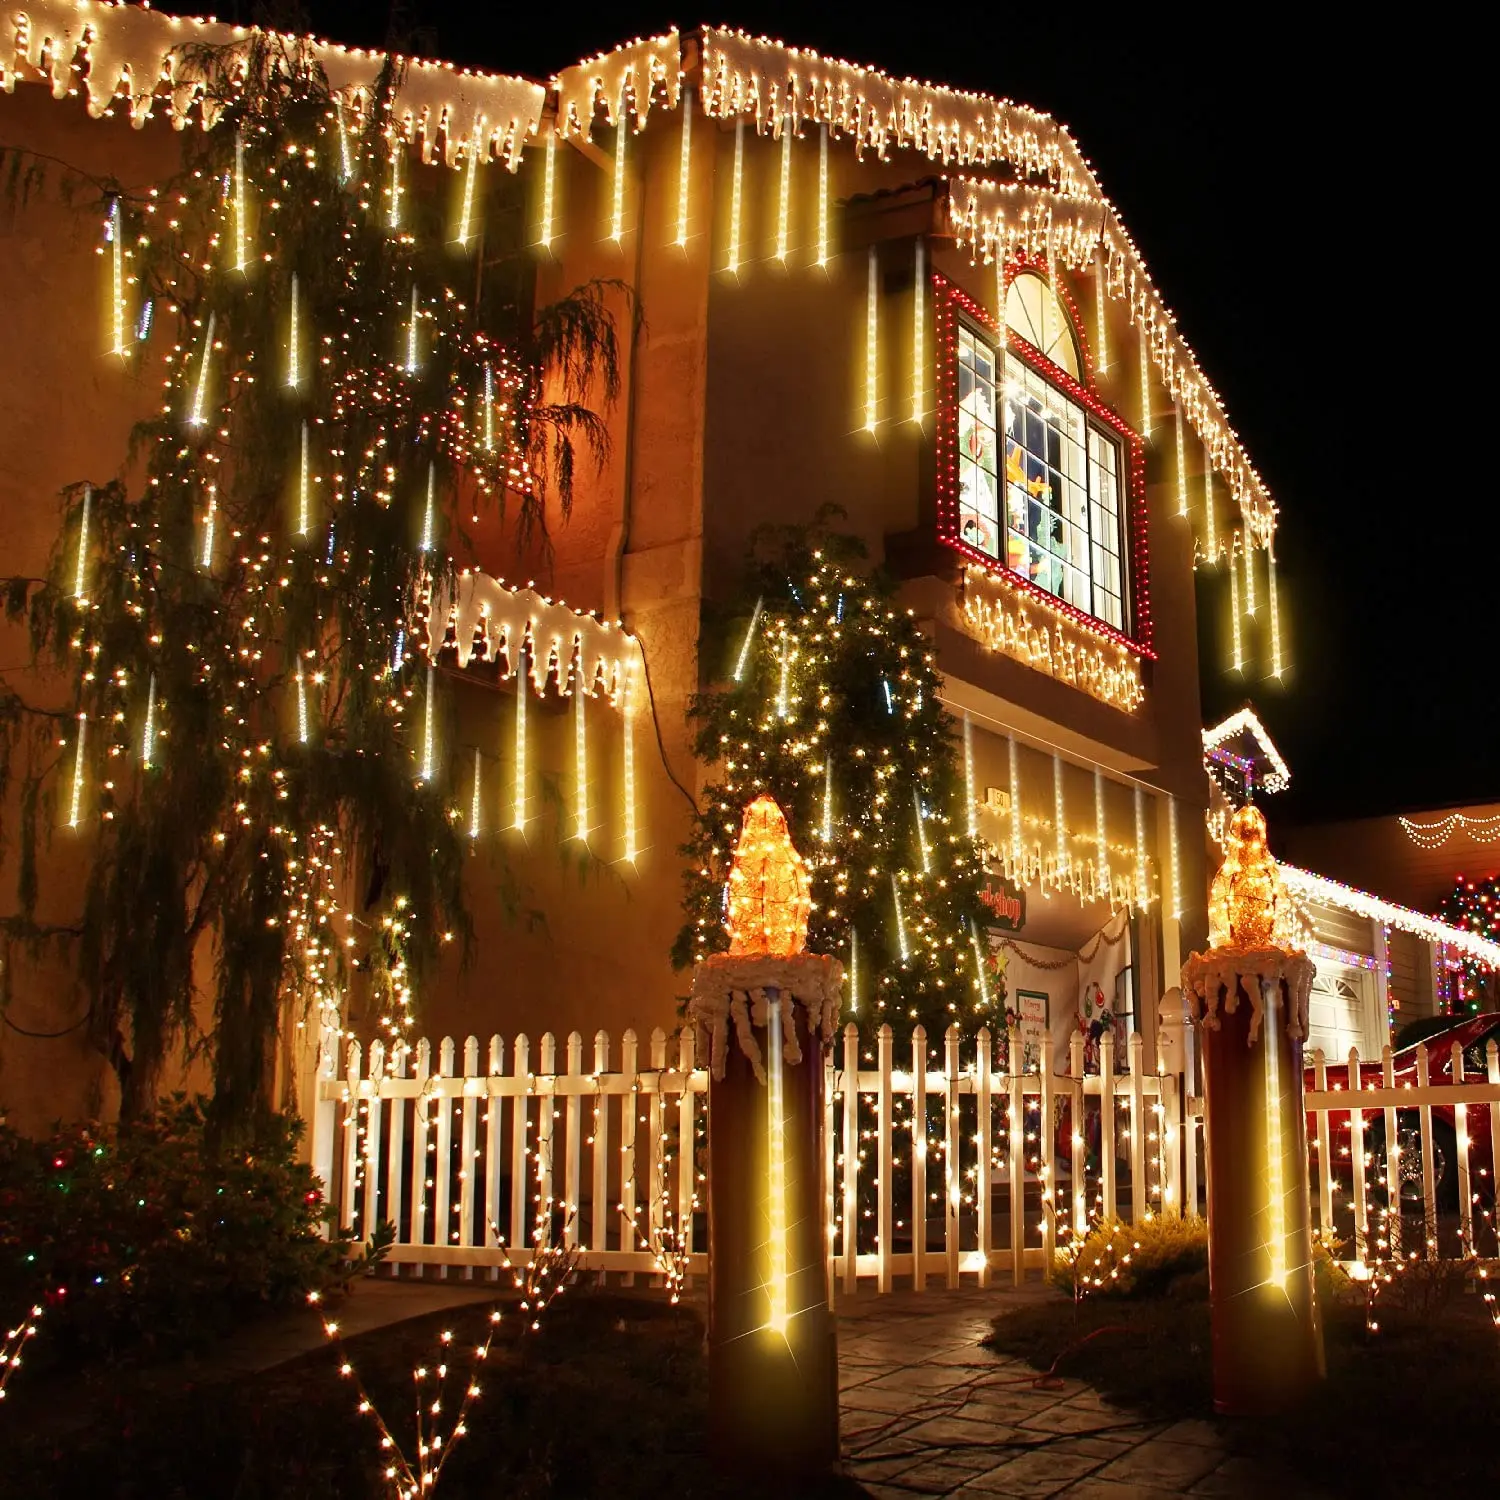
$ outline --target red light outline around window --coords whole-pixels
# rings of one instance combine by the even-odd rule
[[[1120,437],[1129,455],[1130,578],[1136,635],[1127,635],[1037,585],[962,539],[958,527],[958,468],[957,329],[960,310],[996,338],[999,332],[996,318],[941,273],[931,273],[935,307],[938,409],[936,415],[936,480],[938,539],[986,571],[991,577],[1033,597],[1082,627],[1147,659],[1155,660],[1150,603],[1144,456],[1142,438],[1087,386],[1079,383],[1018,334],[1007,329],[1006,346]],[[1092,379],[1092,360],[1065,289],[1060,288],[1084,361],[1084,367]],[[1037,266],[1027,262],[1014,268],[1044,274]]]

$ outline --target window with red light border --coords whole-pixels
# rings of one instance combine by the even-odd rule
[[[1086,570],[1064,555],[1032,545],[1017,559],[1010,556],[1027,537],[1008,524],[1011,505],[1027,505],[1040,514],[1053,536],[1070,524],[1056,508],[1046,508],[1047,475],[1032,479],[1028,472],[1040,461],[1012,439],[1002,412],[996,412],[992,425],[1005,456],[996,458],[997,507],[995,549],[1005,542],[1004,558],[978,544],[975,517],[962,503],[960,441],[960,341],[981,340],[998,369],[998,327],[993,316],[944,275],[932,274],[937,354],[936,503],[938,539],[1000,582],[1101,637],[1154,661],[1149,589],[1144,454],[1141,437],[1101,401],[1093,389],[1093,365],[1066,287],[1056,287],[1088,384],[1076,380],[1013,329],[1007,329],[1006,350],[1026,372],[1028,393],[1078,410],[1083,436],[1080,463],[1092,465],[1110,449],[1125,458],[1123,482],[1123,501],[1115,518],[1120,532],[1113,557],[1119,571],[1118,626],[1065,597],[1067,589],[1040,584],[1020,568],[1039,559],[1079,592],[1079,581],[1087,577],[1090,602],[1102,595],[1108,608],[1110,596],[1099,587],[1095,570],[1106,571],[1112,556],[1087,529],[1079,539],[1088,549]],[[1007,270],[1006,285],[1023,272],[1046,279],[1043,267],[1020,260]],[[1089,488],[1084,490],[1085,515],[1094,524],[1102,513]]]

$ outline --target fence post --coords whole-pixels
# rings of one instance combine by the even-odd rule
[[[1362,1262],[1369,1259],[1369,1249],[1364,1112],[1358,1105],[1363,1086],[1357,1047],[1351,1047],[1347,1063],[1348,1089],[1351,1100],[1351,1145],[1356,1251]]]
[[[1460,1101],[1455,1104],[1454,1114],[1455,1134],[1455,1148],[1457,1155],[1457,1183],[1460,1215],[1461,1249],[1464,1254],[1476,1254],[1473,1227],[1473,1214],[1466,1104]],[[1465,1081],[1465,1060],[1462,1046],[1456,1040],[1451,1047],[1451,1084],[1462,1085]]]
[[[539,1069],[531,1079],[538,1102],[537,1140],[536,1149],[537,1219],[534,1229],[535,1244],[539,1247],[553,1244],[555,1196],[555,1143],[557,1110],[556,1077],[557,1072],[556,1039],[553,1033],[545,1032],[540,1040]]]
[[[1101,1121],[1100,1154],[1101,1191],[1103,1197],[1105,1216],[1112,1219],[1118,1217],[1117,1184],[1114,1034],[1108,1027],[1100,1037],[1100,1101]]]
[[[981,1288],[990,1286],[990,1257],[992,1237],[991,1213],[992,1129],[992,1099],[994,1052],[990,1030],[986,1027],[980,1027],[975,1040],[975,1079],[977,1110],[977,1158],[975,1200],[977,1227],[978,1283]]]
[[[316,1071],[312,1126],[311,1158],[314,1171],[321,1182],[324,1202],[331,1207],[335,1205],[334,1173],[337,1127],[337,1100],[325,1095],[325,1086],[337,1077],[338,1043],[331,1030],[324,1029],[320,1041]],[[325,1223],[322,1230],[325,1237],[330,1233],[330,1226]]]
[[[1158,1077],[1160,1111],[1158,1118],[1162,1172],[1161,1188],[1164,1213],[1179,1217],[1184,1213],[1182,1186],[1181,1149],[1184,1138],[1182,1106],[1181,1075],[1166,1073]]]
[[[486,1183],[484,1201],[484,1216],[480,1229],[480,1243],[487,1246],[491,1233],[498,1234],[500,1219],[502,1106],[496,1081],[503,1075],[504,1043],[499,1034],[493,1034],[489,1042],[487,1076],[485,1080],[485,1151]],[[498,1279],[498,1265],[489,1269],[488,1279]]]
[[[651,1043],[652,1090],[648,1107],[648,1242],[654,1245],[661,1244],[664,1233],[668,1200],[668,1181],[665,1157],[665,1104],[664,1095],[666,1060],[666,1035],[662,1027],[653,1028]]]
[[[1006,1048],[1008,1103],[1009,1210],[1013,1284],[1020,1285],[1024,1279],[1024,1205],[1025,1141],[1025,1098],[1022,1074],[1023,1048],[1019,1033],[1008,1036]]]
[[[428,1219],[427,1192],[431,1184],[428,1162],[428,1138],[430,1126],[430,1100],[428,1093],[431,1065],[431,1042],[425,1037],[418,1042],[414,1077],[417,1087],[414,1109],[410,1158],[412,1187],[411,1244],[419,1246],[427,1244]],[[420,1261],[413,1266],[414,1275],[425,1276],[425,1268]]]
[[[1331,1254],[1333,1247],[1332,1167],[1330,1157],[1331,1146],[1330,1135],[1329,1111],[1321,1109],[1316,1112],[1316,1124],[1318,1147],[1318,1166],[1317,1173],[1319,1204],[1320,1231]],[[1313,1053],[1315,1090],[1321,1093],[1327,1090],[1326,1060],[1321,1048]]]
[[[365,1100],[365,1129],[361,1237],[367,1243],[374,1232],[379,1219],[379,1174],[381,1147],[381,1118],[382,1112],[381,1087],[384,1076],[385,1049],[382,1041],[378,1039],[371,1042],[368,1073],[370,1084]]]
[[[877,1152],[877,1291],[886,1294],[891,1290],[891,1244],[893,1233],[892,1135],[893,1131],[892,1088],[892,1061],[893,1037],[889,1024],[883,1022],[877,1034],[878,1094]]]
[[[1397,1117],[1394,1101],[1395,1086],[1392,1048],[1387,1042],[1382,1048],[1382,1088],[1387,1091],[1389,1100],[1384,1114],[1387,1194],[1387,1221],[1390,1249],[1395,1255],[1400,1253],[1403,1226],[1402,1221],[1400,1148]]]
[[[583,1075],[582,1068],[583,1038],[577,1030],[570,1032],[567,1043],[567,1069],[568,1087],[565,1110],[566,1138],[564,1176],[563,1238],[565,1246],[576,1247],[579,1241],[579,1218],[581,1210],[582,1098],[579,1089]]]
[[[960,1251],[959,1212],[961,1188],[961,1136],[959,1126],[959,1032],[956,1024],[950,1024],[945,1035],[945,1245],[948,1287],[953,1290],[960,1285],[959,1257]]]
[[[919,1024],[913,1029],[911,1043],[912,1091],[911,1138],[912,1162],[912,1286],[914,1291],[924,1291],[926,1278],[927,1172],[927,1119],[926,1104],[927,1052],[925,1028]]]
[[[436,1185],[432,1244],[444,1246],[451,1244],[453,1239],[451,1223],[452,1153],[452,1125],[453,1099],[448,1081],[455,1075],[455,1044],[451,1035],[442,1039],[439,1051],[439,1078],[437,1101],[436,1158],[433,1173]],[[437,1269],[438,1276],[445,1279],[449,1273],[446,1264],[440,1264]]]
[[[829,1285],[830,1308],[834,1305],[837,1289],[835,1250],[837,1231],[836,1202],[835,1102],[836,1074],[834,1063],[835,1047],[824,1048],[824,1118],[823,1141],[825,1185],[825,1209],[828,1239],[826,1250],[826,1267]]]
[[[507,1245],[516,1252],[524,1251],[530,1243],[526,1227],[526,1198],[529,1172],[527,1163],[530,1157],[530,1130],[529,1111],[530,1093],[529,1038],[523,1033],[516,1038],[513,1055],[513,1075],[517,1081],[511,1104],[512,1126],[511,1157],[511,1213]]]
[[[343,1156],[339,1219],[339,1230],[355,1229],[355,1210],[359,1155],[358,1118],[362,1057],[361,1044],[355,1040],[350,1043],[346,1057]]]
[[[1128,1090],[1130,1117],[1130,1144],[1132,1222],[1139,1225],[1147,1214],[1145,1137],[1142,1068],[1143,1038],[1139,1032],[1133,1032],[1128,1036],[1127,1061],[1129,1073]]]
[[[695,1029],[687,1025],[682,1030],[679,1043],[680,1093],[678,1104],[679,1146],[677,1222],[681,1244],[690,1252],[694,1239],[694,1204],[696,1173],[695,1097],[691,1088],[691,1077],[695,1064]]]
[[[1041,1227],[1044,1281],[1050,1276],[1055,1256],[1055,1214],[1057,1206],[1057,1168],[1055,1153],[1054,1107],[1053,1103],[1055,1062],[1052,1039],[1049,1031],[1042,1036],[1039,1060],[1039,1138],[1040,1178],[1043,1193]]]
[[[470,1035],[465,1042],[463,1064],[462,1114],[460,1136],[461,1166],[459,1176],[460,1197],[458,1242],[461,1247],[471,1247],[474,1243],[474,1192],[478,1165],[477,1138],[478,1110],[483,1082],[479,1069],[479,1046],[477,1037]],[[464,1279],[473,1279],[473,1266],[472,1262],[464,1267]]]
[[[843,1227],[844,1291],[852,1296],[857,1290],[858,1194],[859,1139],[858,1128],[859,1074],[858,1027],[851,1021],[845,1028],[844,1037],[842,1223]]]
[[[389,1125],[386,1156],[386,1217],[396,1226],[396,1244],[410,1243],[410,1214],[404,1222],[401,1208],[403,1177],[406,1164],[405,1143],[405,1127],[408,1101],[393,1091],[389,1106]],[[393,1080],[405,1079],[409,1049],[404,1041],[397,1041],[392,1048],[388,1063],[388,1076]],[[413,1181],[413,1195],[418,1191],[418,1183]]]
[[[1437,1254],[1437,1215],[1435,1189],[1435,1167],[1431,1109],[1428,1103],[1419,1107],[1424,1195],[1424,1253],[1427,1259],[1435,1259]],[[1429,1058],[1426,1047],[1419,1047],[1417,1051],[1418,1087],[1425,1090],[1430,1084]]]

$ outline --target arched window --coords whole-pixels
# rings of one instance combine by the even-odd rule
[[[1091,399],[1082,382],[1080,352],[1071,316],[1045,277],[1021,269],[1010,278],[1006,299],[1006,349],[976,320],[961,319],[958,327],[957,540],[1001,564],[1036,588],[1127,635],[1127,571],[1123,563],[1129,431]]]

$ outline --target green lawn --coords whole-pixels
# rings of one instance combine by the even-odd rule
[[[1477,1295],[1460,1293],[1425,1313],[1383,1305],[1377,1334],[1365,1333],[1363,1307],[1346,1300],[1323,1304],[1328,1380],[1318,1396],[1273,1420],[1216,1419],[1229,1447],[1293,1475],[1329,1496],[1419,1496],[1433,1494],[1492,1493],[1499,1478],[1500,1336]],[[1093,1297],[1078,1307],[1064,1299],[1026,1306],[998,1317],[987,1343],[995,1350],[1082,1380],[1126,1408],[1163,1420],[1212,1419],[1209,1313],[1204,1280],[1193,1277],[1165,1296],[1135,1299]]]
[[[764,1494],[764,1487],[715,1474],[703,1450],[706,1378],[700,1318],[655,1296],[576,1289],[554,1305],[540,1334],[523,1335],[521,1318],[508,1311],[481,1378],[483,1393],[441,1483],[437,1497],[497,1496],[734,1497]],[[44,1500],[364,1500],[388,1496],[379,1479],[376,1430],[355,1411],[356,1391],[337,1374],[336,1352],[330,1347],[258,1376],[183,1389],[145,1376],[109,1376],[109,1393],[83,1428],[70,1421],[55,1378],[37,1384],[31,1402],[23,1401],[21,1381],[0,1413],[0,1494]],[[488,1314],[484,1303],[351,1339],[345,1348],[402,1441],[412,1428],[412,1367],[433,1361],[439,1332],[451,1328],[460,1351],[482,1339]],[[848,1485],[826,1493],[860,1494]]]

